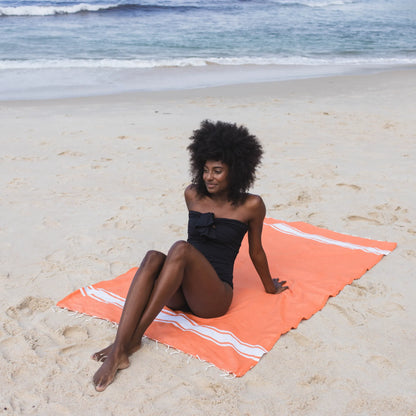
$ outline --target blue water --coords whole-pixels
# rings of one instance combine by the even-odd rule
[[[66,96],[136,90],[196,87],[241,81],[253,81],[267,79],[285,79],[354,70],[362,68],[390,67],[416,64],[416,0],[166,0],[110,0],[54,1],[0,0],[0,98],[33,98],[51,96]]]

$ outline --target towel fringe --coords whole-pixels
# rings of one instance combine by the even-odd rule
[[[222,375],[221,373],[221,377],[225,378],[227,380],[231,380],[236,378],[236,375],[225,371],[224,370]]]
[[[113,328],[117,328],[118,324],[115,322],[96,316],[76,311],[73,311],[65,307],[62,307],[52,306],[51,309],[54,313],[60,313],[64,311],[72,317],[79,319],[82,318],[87,322],[93,321],[103,326],[107,326],[110,324]]]

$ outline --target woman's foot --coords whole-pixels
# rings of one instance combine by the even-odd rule
[[[95,374],[93,378],[94,385],[96,390],[100,392],[104,391],[113,381],[118,370],[121,370],[129,367],[130,363],[127,355],[123,353],[118,355],[111,353],[106,357],[105,361],[100,368]]]

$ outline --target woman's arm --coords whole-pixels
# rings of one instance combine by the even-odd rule
[[[250,212],[251,212],[248,231],[249,252],[250,257],[267,293],[275,294],[280,293],[288,288],[287,286],[283,286],[285,282],[280,282],[279,279],[273,279],[270,273],[266,255],[262,245],[261,239],[264,217],[265,219],[266,209],[263,200],[258,196],[253,195],[248,202]]]

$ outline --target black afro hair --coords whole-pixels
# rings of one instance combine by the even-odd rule
[[[220,121],[212,122],[208,120],[203,120],[199,129],[195,130],[190,138],[191,143],[188,147],[190,154],[190,169],[193,183],[196,187],[197,192],[201,195],[209,195],[203,180],[203,169],[207,160],[220,161],[228,166],[229,170],[229,199],[234,204],[240,203],[246,198],[248,190],[254,182],[256,169],[260,162],[263,152],[262,147],[257,137],[249,133],[246,127],[230,123]]]

